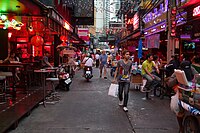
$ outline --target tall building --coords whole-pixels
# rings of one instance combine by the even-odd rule
[[[118,22],[119,20],[116,16],[116,15],[120,8],[120,0],[110,0],[110,21]]]
[[[104,3],[104,31],[105,31],[109,28],[110,14],[111,13],[110,8],[110,0],[105,0]]]
[[[93,28],[95,28],[97,33],[102,33],[103,31],[103,25],[104,27],[103,23],[104,25],[103,19],[104,21],[104,12],[103,8],[104,10],[103,4],[104,6],[104,0],[94,0],[95,8],[94,12],[95,16],[94,20],[95,18],[95,24],[93,24],[97,26]]]

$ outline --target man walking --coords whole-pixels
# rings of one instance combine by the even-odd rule
[[[105,50],[103,50],[102,53],[99,58],[100,64],[100,79],[102,76],[102,72],[104,68],[104,79],[107,79],[107,75],[106,77],[107,73],[107,69],[106,71],[107,67],[107,56]]]
[[[113,82],[116,82],[116,77],[119,85],[118,98],[119,96],[119,105],[124,107],[123,108],[123,109],[126,113],[128,110],[127,106],[129,94],[130,83],[130,79],[132,63],[129,59],[130,57],[130,52],[125,50],[125,51],[122,52],[123,59],[119,60],[117,64],[116,72],[115,73]],[[124,100],[123,97],[123,91],[124,93]]]
[[[100,67],[99,66],[99,54],[97,53],[95,54],[96,64],[96,68]]]

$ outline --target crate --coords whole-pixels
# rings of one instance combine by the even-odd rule
[[[135,84],[143,84],[143,79],[141,75],[142,74],[131,74],[131,82]]]

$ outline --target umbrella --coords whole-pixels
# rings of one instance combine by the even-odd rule
[[[142,43],[142,39],[139,40],[138,51],[138,58],[141,59],[142,57],[142,46],[143,48]]]

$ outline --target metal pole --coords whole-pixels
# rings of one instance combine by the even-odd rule
[[[167,48],[167,62],[169,62],[171,58],[172,54],[173,56],[175,52],[175,37],[171,37],[170,33],[171,29],[171,20],[170,16],[171,14],[172,8],[176,6],[176,0],[169,0],[169,4],[168,8],[169,6],[168,10],[169,8],[167,15],[168,28],[168,32],[167,39],[168,37]]]

